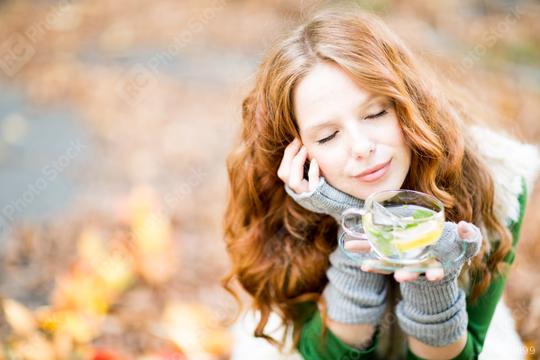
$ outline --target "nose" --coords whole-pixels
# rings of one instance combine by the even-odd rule
[[[368,157],[371,153],[375,151],[375,143],[372,139],[367,136],[360,134],[355,135],[351,136],[350,140],[350,144],[351,154],[353,158],[362,157]]]

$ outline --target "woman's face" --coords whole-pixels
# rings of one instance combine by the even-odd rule
[[[331,185],[344,192],[361,199],[365,199],[375,191],[400,189],[407,175],[410,166],[411,152],[405,141],[392,104],[387,98],[377,96],[359,87],[338,65],[323,62],[316,65],[310,71],[297,85],[294,90],[294,110],[300,131],[301,140],[308,150],[308,159],[317,158],[321,174]]]

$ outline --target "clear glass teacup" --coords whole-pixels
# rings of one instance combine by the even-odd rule
[[[440,237],[443,231],[445,221],[444,208],[442,202],[431,195],[413,190],[388,190],[371,194],[365,201],[363,209],[351,208],[343,212],[341,219],[341,225],[345,234],[339,240],[342,247],[346,249],[347,241],[368,239],[372,250],[370,258],[382,261],[386,268],[394,269],[409,265],[419,265],[432,258],[430,247],[434,245]],[[419,270],[426,268],[421,266]]]

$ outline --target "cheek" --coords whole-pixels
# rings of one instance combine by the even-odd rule
[[[393,139],[394,143],[393,145],[395,149],[399,152],[403,166],[409,170],[412,152],[406,140],[399,125],[394,134]]]
[[[403,166],[407,171],[408,172],[410,168],[411,163],[411,159],[412,153],[410,149],[411,148],[405,147],[403,149],[403,158],[402,163],[403,161]]]
[[[335,159],[329,151],[313,151],[308,156],[309,159],[316,158],[318,163],[319,169],[321,175],[330,174],[333,172],[333,168],[337,166]]]
[[[407,147],[407,145],[401,128],[397,119],[398,118],[394,118],[394,119],[385,130],[385,134],[386,142],[390,145],[397,147]]]

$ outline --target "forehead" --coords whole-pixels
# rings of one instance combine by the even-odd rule
[[[347,111],[354,108],[357,108],[373,97],[373,94],[359,86],[348,74],[337,65],[329,62],[317,63],[295,87],[293,93],[294,111],[298,124],[301,129],[308,127],[314,124],[337,116],[336,112]]]

